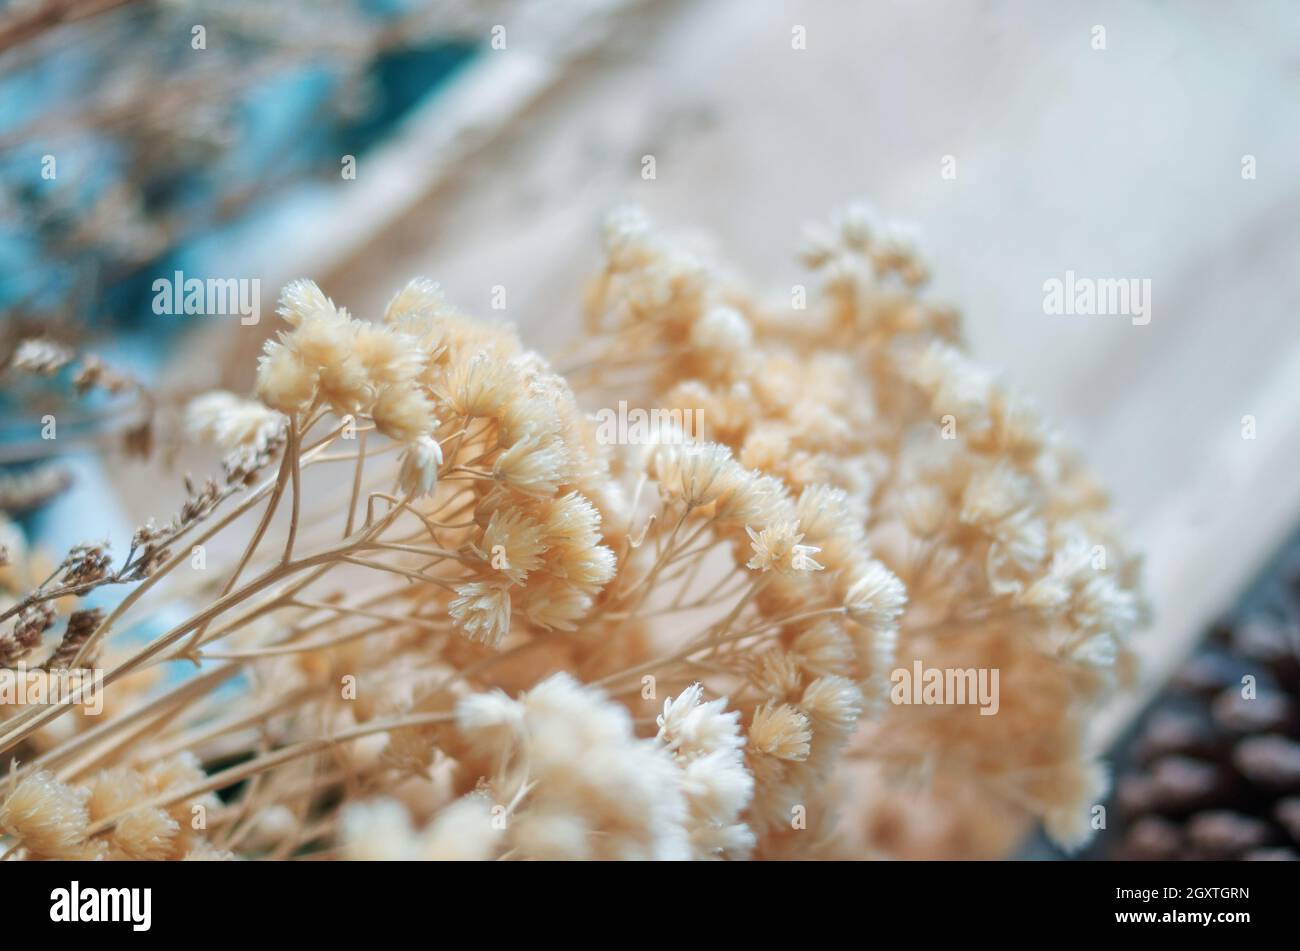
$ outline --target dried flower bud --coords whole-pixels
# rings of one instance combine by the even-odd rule
[[[317,368],[307,366],[297,353],[280,343],[268,340],[258,364],[256,392],[260,399],[269,407],[291,416],[308,405],[316,393],[318,374]]]
[[[62,579],[65,585],[75,587],[93,584],[102,580],[108,573],[111,562],[105,543],[98,544],[81,544],[72,548],[61,566]]]
[[[154,443],[154,430],[152,418],[147,417],[137,423],[127,427],[122,432],[122,449],[126,456],[133,459],[146,459],[152,454]]]
[[[807,715],[787,703],[776,704],[771,700],[755,711],[749,730],[749,745],[755,752],[779,759],[797,761],[808,759],[812,735]]]
[[[470,640],[494,647],[498,646],[510,628],[511,598],[504,585],[491,583],[473,582],[456,587],[457,598],[450,603],[448,613],[456,624]]]
[[[6,637],[0,637],[0,667],[12,667],[39,645],[43,635],[54,623],[55,613],[53,607],[47,602],[38,602],[23,609],[16,618],[13,629]]]
[[[381,390],[371,410],[376,427],[385,435],[397,441],[409,443],[429,434],[437,425],[431,401],[415,388],[394,386]]]
[[[74,611],[70,616],[60,643],[42,667],[48,670],[65,669],[73,661],[80,650],[103,620],[103,611],[97,608]]]
[[[850,617],[873,628],[886,628],[892,625],[901,613],[907,599],[906,590],[902,583],[878,561],[870,560],[859,567],[856,574],[852,576],[843,600]]]
[[[111,394],[120,394],[141,388],[134,378],[110,368],[97,356],[91,355],[83,358],[74,377],[73,384],[77,392],[83,395],[93,389],[99,389]]]
[[[320,289],[314,281],[303,279],[292,282],[284,287],[281,293],[277,313],[288,323],[298,328],[303,322],[317,317],[332,318],[337,317],[337,310],[332,302]]]
[[[262,452],[283,434],[288,420],[283,414],[256,401],[243,399],[225,391],[213,391],[194,398],[186,407],[185,420],[187,429],[192,437],[210,441],[225,450],[250,449],[256,452]]]
[[[72,475],[64,466],[56,464],[38,465],[22,471],[0,471],[0,512],[21,513],[44,505],[65,491],[72,483]]]
[[[427,435],[421,435],[402,452],[398,480],[399,487],[403,493],[411,497],[423,497],[430,496],[436,491],[439,468],[443,462],[442,448],[438,441]]]
[[[221,490],[217,483],[211,478],[205,480],[201,488],[196,490],[187,475],[185,482],[185,487],[187,494],[187,498],[178,516],[179,527],[183,527],[199,520],[207,515],[221,499]]]
[[[85,791],[60,783],[48,771],[35,771],[23,776],[0,803],[0,830],[15,837],[33,858],[62,859],[81,858],[89,822],[87,811]]]
[[[31,338],[21,341],[17,346],[12,357],[11,366],[22,371],[39,375],[50,376],[56,373],[70,362],[76,356],[72,350],[54,341],[41,338]]]

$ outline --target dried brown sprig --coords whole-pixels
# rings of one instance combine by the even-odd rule
[[[52,416],[62,426],[73,425],[86,431],[73,438],[56,439],[44,438],[6,447],[5,461],[26,461],[39,460],[66,450],[69,446],[106,445],[115,441],[128,457],[144,458],[152,454],[158,404],[152,390],[130,374],[112,367],[92,353],[81,353],[62,343],[43,338],[25,338],[18,341],[5,369],[12,373],[55,379],[65,367],[72,367],[71,398],[58,389],[59,381],[47,382],[41,391],[42,418]],[[130,398],[129,405],[117,400],[107,408],[89,411],[76,408],[73,399],[84,397],[94,390],[116,398]],[[52,397],[61,400],[51,404]]]
[[[29,606],[18,613],[11,631],[0,639],[0,668],[11,668],[24,658],[41,643],[43,633],[53,625],[55,618],[54,608],[46,602]]]
[[[21,471],[0,471],[0,511],[13,515],[41,507],[67,490],[72,483],[72,476],[64,466],[54,463],[37,465]]]
[[[95,608],[74,611],[69,617],[66,627],[59,644],[47,660],[41,666],[48,670],[56,670],[69,667],[104,618],[102,609]]]

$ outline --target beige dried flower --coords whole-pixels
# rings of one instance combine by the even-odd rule
[[[780,520],[758,531],[746,526],[746,531],[751,540],[753,555],[747,563],[747,567],[763,572],[773,570],[788,572],[822,570],[823,566],[817,563],[811,556],[822,550],[817,546],[799,544],[805,535],[798,531],[798,522],[791,520]]]
[[[457,598],[450,603],[447,612],[469,639],[495,647],[499,645],[509,630],[511,614],[511,599],[508,589],[502,584],[483,582],[473,582],[456,587]]]
[[[295,352],[275,342],[268,342],[258,366],[257,392],[260,399],[269,407],[291,416],[305,408],[314,396],[317,384],[317,371],[307,366]]]
[[[85,848],[89,821],[86,804],[87,795],[84,791],[59,782],[47,771],[30,772],[8,789],[5,798],[0,803],[0,831],[13,837],[33,858],[72,859],[81,857]]]
[[[227,481],[186,479],[186,503],[171,521],[138,529],[126,565],[114,572],[105,546],[79,546],[57,570],[28,571],[22,538],[0,529],[16,564],[0,569],[0,663],[15,663],[36,649],[60,612],[71,615],[46,677],[103,654],[108,672],[104,716],[93,726],[68,709],[28,703],[0,718],[0,751],[29,750],[61,768],[93,762],[96,774],[9,766],[0,804],[2,843],[17,858],[697,859],[940,854],[964,858],[1008,847],[1011,825],[1037,819],[1062,844],[1079,844],[1106,778],[1082,742],[1094,704],[1134,676],[1129,638],[1145,619],[1137,562],[1107,523],[1104,495],[1023,398],[962,351],[956,313],[922,294],[926,269],[909,234],[857,206],[814,234],[805,258],[822,290],[801,309],[761,299],[703,246],[662,235],[636,210],[616,212],[605,229],[606,260],[583,301],[589,334],[580,367],[565,380],[507,328],[456,313],[432,281],[411,281],[372,322],[348,315],[308,280],[286,286],[278,305],[285,322],[259,358],[255,401],[211,392],[190,404],[190,429],[226,450]],[[890,672],[913,666],[997,669],[1001,693],[996,717],[956,704],[892,703]],[[700,432],[667,424],[649,445],[609,445],[590,413],[611,403],[704,413]],[[128,636],[123,615],[74,603],[93,587],[140,581],[128,604],[130,629],[159,631],[143,646]],[[208,560],[205,577],[174,591],[175,551]],[[184,658],[202,671],[176,684],[158,678],[163,665]],[[935,424],[948,414],[961,421],[950,439]]]
[[[370,410],[376,426],[383,434],[399,442],[411,443],[429,434],[437,425],[431,400],[415,389],[397,386],[381,389]],[[350,407],[359,407],[364,400],[358,398],[343,405]]]
[[[404,494],[414,497],[431,496],[436,488],[439,469],[443,462],[443,456],[440,444],[430,436],[420,435],[403,450],[398,478],[398,485]]]
[[[16,369],[26,372],[46,376],[55,374],[75,358],[75,353],[68,348],[54,341],[38,338],[22,340],[15,349],[10,364]]]
[[[770,701],[755,711],[749,729],[749,746],[755,752],[779,759],[796,761],[806,759],[809,753],[812,736],[807,716],[789,704],[775,704]]]
[[[193,399],[186,408],[186,425],[192,437],[209,441],[226,450],[249,449],[261,453],[282,435],[287,421],[283,414],[257,401],[243,399],[231,393],[220,391],[213,391]]]
[[[553,495],[562,481],[566,461],[563,446],[558,440],[543,441],[537,436],[529,435],[518,441],[498,457],[493,468],[494,475],[513,488],[523,492],[544,495]]]

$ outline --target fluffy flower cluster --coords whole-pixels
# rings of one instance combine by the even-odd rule
[[[291,417],[326,405],[339,417],[366,413],[381,431],[393,438],[407,443],[435,429],[434,406],[417,382],[429,369],[430,352],[419,348],[416,336],[351,318],[345,310],[336,308],[312,281],[300,281],[285,288],[278,311],[292,329],[267,342],[258,369],[257,393],[266,405]],[[394,304],[402,314],[408,313],[400,297]],[[418,316],[420,303],[409,311]]]
[[[155,860],[221,857],[201,833],[207,826],[208,811],[220,806],[211,794],[187,796],[183,792],[206,777],[192,756],[183,754],[154,762],[149,768],[116,767],[96,773],[85,786],[62,783],[46,770],[32,771],[13,783],[0,803],[0,830],[21,842],[29,858],[76,860]],[[91,838],[91,826],[109,819],[114,822],[105,835]]]
[[[648,357],[642,397],[681,411],[699,410],[715,446],[697,451],[711,460],[706,502],[725,497],[739,467],[756,485],[769,478],[797,496],[793,513],[779,490],[765,494],[775,501],[753,527],[751,568],[779,567],[803,541],[815,550],[817,574],[786,570],[754,598],[760,614],[787,619],[798,605],[844,604],[845,617],[788,622],[779,648],[802,672],[786,681],[788,698],[820,674],[841,675],[861,687],[874,714],[856,746],[869,770],[885,773],[884,803],[866,802],[867,812],[899,808],[892,791],[903,772],[986,801],[986,815],[1003,814],[1009,801],[1045,819],[1050,833],[1069,846],[1086,838],[1091,806],[1104,791],[1104,774],[1082,748],[1089,705],[1132,674],[1127,639],[1143,618],[1136,562],[1105,522],[1105,497],[1024,399],[962,353],[955,314],[916,295],[927,273],[904,234],[859,205],[809,236],[804,259],[822,283],[821,303],[779,309],[751,297],[729,274],[682,243],[665,239],[636,212],[614,216],[607,235],[608,265],[589,298],[590,328],[610,341],[609,352],[631,344]],[[916,663],[939,669],[999,668],[1002,709],[986,718],[970,706],[892,703],[884,673]],[[753,713],[772,750],[800,752],[805,728],[796,708],[765,706]],[[680,475],[669,467],[660,486],[682,498]],[[866,843],[894,853],[909,851],[895,838]],[[1002,849],[1019,829],[1008,822]],[[725,445],[737,462],[720,461]]]
[[[774,307],[689,243],[663,237],[638,212],[615,213],[606,232],[606,263],[585,298],[589,330],[566,380],[504,328],[457,314],[429,281],[412,281],[373,323],[348,316],[308,281],[287,287],[279,310],[289,326],[265,347],[254,401],[212,393],[190,407],[192,432],[254,460],[239,471],[280,465],[223,516],[224,495],[183,528],[210,537],[260,509],[261,518],[201,593],[208,607],[119,663],[109,711],[154,703],[177,714],[154,726],[146,748],[106,727],[69,754],[55,716],[27,710],[0,722],[0,747],[37,757],[14,773],[0,810],[5,846],[26,857],[99,855],[127,857],[336,855],[357,858],[711,858],[997,854],[1034,818],[1066,845],[1080,842],[1105,776],[1083,747],[1092,706],[1132,673],[1127,639],[1143,618],[1136,563],[1107,525],[1104,497],[1023,400],[963,354],[955,313],[920,296],[926,273],[906,235],[857,207],[811,238],[804,258],[820,288]],[[957,701],[918,706],[894,681],[914,668],[999,672],[996,716]],[[703,433],[663,429],[651,445],[605,445],[590,413],[619,400],[703,421]],[[197,680],[150,695],[138,679],[162,659],[185,657],[205,668]],[[224,714],[201,702],[235,671],[252,684]],[[201,835],[184,813],[218,790],[230,791]],[[169,750],[194,749],[184,783],[157,780]],[[44,767],[69,761],[107,769],[52,774]]]
[[[390,302],[380,324],[356,320],[337,308],[309,281],[286,287],[279,311],[293,328],[268,344],[259,367],[258,393],[267,404],[291,416],[326,407],[336,416],[369,418],[378,432],[404,444],[397,481],[404,495],[431,500],[441,474],[468,481],[474,497],[458,507],[472,513],[476,528],[461,544],[477,555],[449,605],[450,616],[470,640],[499,647],[518,612],[540,628],[569,630],[589,612],[594,597],[614,573],[614,555],[601,543],[601,513],[589,498],[601,490],[604,462],[591,452],[591,435],[567,386],[534,355],[522,351],[513,332],[471,321],[451,311],[432,282],[414,281]],[[238,415],[231,406],[224,418]]]

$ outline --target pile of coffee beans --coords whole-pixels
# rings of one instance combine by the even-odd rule
[[[1216,624],[1139,723],[1115,758],[1116,778],[1107,828],[1085,858],[1150,860],[1300,860],[1300,559],[1293,545],[1290,557],[1281,558],[1232,616]]]

